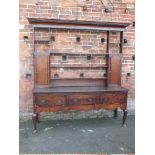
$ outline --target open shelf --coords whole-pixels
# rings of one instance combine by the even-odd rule
[[[82,79],[87,80],[94,80],[103,79],[104,80],[105,79],[106,81],[107,77],[92,77],[94,78],[90,77],[85,77],[79,78],[81,77],[77,78],[75,78],[69,77],[71,78],[62,77],[64,78],[58,77],[60,78],[52,78],[49,80],[84,80]]]
[[[85,66],[82,64],[70,64],[64,65],[60,64],[62,65],[58,64],[60,65],[54,64],[53,66],[53,64],[49,67],[54,68],[107,68],[108,66],[104,64],[105,65],[96,65],[96,66],[93,64],[88,65],[86,66],[85,64]],[[71,67],[71,65],[72,65],[72,66]]]
[[[35,40],[34,43],[37,44],[49,44],[50,41],[48,40]]]
[[[121,45],[121,43],[110,42],[109,45]]]
[[[56,52],[52,52],[51,51],[50,56],[57,55],[68,55],[79,56],[83,55],[82,56],[92,55],[90,56],[101,56],[108,55],[108,53],[99,54],[95,53],[97,54],[93,53],[71,53],[67,52],[61,53]]]
[[[102,22],[101,23],[81,21],[71,21],[50,19],[29,19],[30,22],[35,23],[35,25],[33,25],[34,35],[33,39],[34,43],[34,55],[36,68],[40,68],[36,72],[36,79],[42,84],[50,84],[51,80],[53,86],[64,86],[68,85],[77,86],[77,85],[82,86],[82,85],[93,86],[97,85],[98,86],[102,85],[109,86],[110,82],[116,81],[115,74],[118,74],[120,65],[116,66],[111,66],[111,63],[119,63],[120,59],[121,58],[117,55],[121,55],[123,50],[123,32],[125,27],[129,25],[128,23],[124,23]],[[106,36],[103,38],[99,39],[99,44],[95,44],[95,48],[93,44],[88,44],[90,41],[93,43],[93,39],[85,43],[92,47],[94,48],[84,48],[82,47],[84,43],[78,44],[74,47],[70,46],[70,42],[68,46],[64,46],[64,41],[62,42],[58,39],[55,40],[57,33],[53,33],[52,29],[61,32],[61,30],[72,30],[71,34],[73,30],[77,31],[77,30],[89,32],[95,31],[100,32],[105,32]],[[119,39],[116,35],[111,41],[110,36],[110,31],[118,31],[120,34]],[[74,69],[77,75],[78,68],[80,70],[79,75],[76,76],[73,72]],[[40,30],[41,35],[36,33],[35,34],[35,30]],[[79,37],[73,33],[72,35],[77,39]],[[56,44],[56,45],[50,46],[54,40]],[[60,47],[57,44],[57,41],[60,42],[60,45],[65,47]],[[100,47],[101,43],[104,43],[105,47]],[[79,41],[71,39],[70,41],[72,42]],[[37,45],[35,49],[35,44],[41,44],[41,46]],[[117,48],[118,52],[113,48],[113,46]],[[48,33],[41,30],[46,30],[49,31]],[[47,78],[44,78],[43,74],[45,74]],[[41,25],[36,24],[38,21]],[[101,71],[100,75],[97,70]],[[92,71],[88,74],[87,73],[88,71]],[[42,46],[44,43],[46,47]],[[73,74],[74,77],[69,76]],[[100,48],[96,48],[97,45]],[[62,75],[67,76],[66,78]],[[110,77],[113,76],[113,79]],[[72,72],[72,74],[69,73]]]
[[[111,55],[119,55],[123,53],[109,53],[111,52],[107,53],[99,54],[95,53],[97,54],[93,53],[94,54],[88,53],[69,53],[63,52],[65,53],[59,53],[55,52],[53,53],[52,51],[52,53],[49,51],[43,51],[39,50],[41,51],[36,51],[32,54],[37,55],[41,55],[56,56],[64,56],[62,55],[71,56],[89,56],[89,55],[93,57],[94,56],[105,56],[105,58]],[[86,61],[90,61],[92,60],[88,60]],[[64,62],[66,63],[65,60]]]

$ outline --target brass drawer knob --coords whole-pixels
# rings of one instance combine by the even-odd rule
[[[74,102],[78,102],[78,99],[74,98],[76,99],[73,99]]]
[[[80,102],[80,100],[76,98],[73,98],[71,101],[71,102],[76,104]]]
[[[62,104],[64,103],[60,100],[56,103],[61,104]]]
[[[104,103],[108,103],[109,102],[109,98],[105,98],[107,97],[103,98],[102,99],[103,104]]]
[[[42,99],[40,100],[40,104],[45,104],[47,101],[48,100]]]
[[[58,103],[62,103],[60,99],[58,102]]]
[[[94,100],[92,98],[88,98],[87,100],[88,102],[92,102]]]

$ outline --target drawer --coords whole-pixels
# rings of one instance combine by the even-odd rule
[[[127,101],[127,94],[123,93],[113,93],[109,94],[102,94],[100,97],[100,101],[102,104],[106,103],[104,104],[109,103],[126,103]]]
[[[99,102],[99,96],[95,95],[70,95],[69,98],[69,104],[71,105],[86,104],[97,104],[95,103]]]
[[[40,106],[60,106],[61,104],[61,106],[66,104],[66,99],[64,95],[50,94],[39,94],[35,96],[35,103]]]

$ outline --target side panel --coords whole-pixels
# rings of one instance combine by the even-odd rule
[[[110,58],[110,68],[109,75],[110,73],[109,77],[110,79],[109,80],[109,84],[112,85],[121,85],[121,55],[112,55]]]
[[[49,82],[49,57],[47,56],[41,55],[43,56],[38,55],[40,56],[35,56],[35,78],[36,84],[41,85],[47,85]]]

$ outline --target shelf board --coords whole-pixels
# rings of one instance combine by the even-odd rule
[[[66,20],[54,19],[36,18],[28,18],[29,22],[32,24],[34,29],[51,29],[68,30],[74,30],[93,31],[124,31],[125,29],[129,24],[129,23],[111,22],[100,22],[92,21],[74,20]]]
[[[37,44],[49,44],[50,41],[48,40],[35,40],[34,43]]]
[[[91,77],[87,77],[79,78],[81,77],[77,78],[63,78],[59,77],[61,78],[52,78],[49,80],[92,80],[103,79],[107,79],[107,77],[97,77],[93,78]]]
[[[82,56],[80,55],[85,56],[89,55],[94,56],[101,56],[108,55],[108,53],[98,54],[92,53],[94,54],[88,53],[68,53],[70,52],[66,53],[68,52],[60,53],[56,52],[52,52],[50,53],[51,57],[53,55],[71,55],[75,56],[73,55],[78,56]]]
[[[121,45],[121,43],[110,42],[109,44],[112,45]]]
[[[50,92],[54,93],[53,92],[55,93],[60,92],[58,93],[62,92],[61,93],[67,92],[71,93],[76,92],[87,92],[85,93],[92,92],[103,92],[101,93],[107,92],[111,92],[115,91],[120,92],[120,91],[127,92],[129,91],[125,88],[118,86],[107,86],[109,87],[101,86],[64,86],[54,87],[50,87],[40,88],[36,86],[33,91],[35,93],[52,93]]]
[[[67,55],[65,56],[69,55],[70,57],[70,55],[75,56],[86,56],[91,55],[92,57],[95,56],[104,56],[106,59],[106,56],[115,55],[122,55],[122,53],[111,53],[97,54],[92,54],[84,53],[80,54],[76,53],[55,53],[57,52],[52,53],[49,51],[36,51],[32,54],[37,55],[41,55],[39,54],[43,55],[41,54],[50,56],[61,55],[59,56]],[[86,61],[90,62],[91,60],[92,59],[88,60],[86,58]],[[63,61],[63,63],[66,63],[66,61]]]
[[[53,65],[49,66],[52,68],[107,68],[108,66],[107,65],[93,66],[80,66],[80,64],[77,65],[79,66],[74,66],[75,65],[71,64],[72,66],[68,66],[70,65],[66,66],[60,65],[62,66],[58,65]]]

